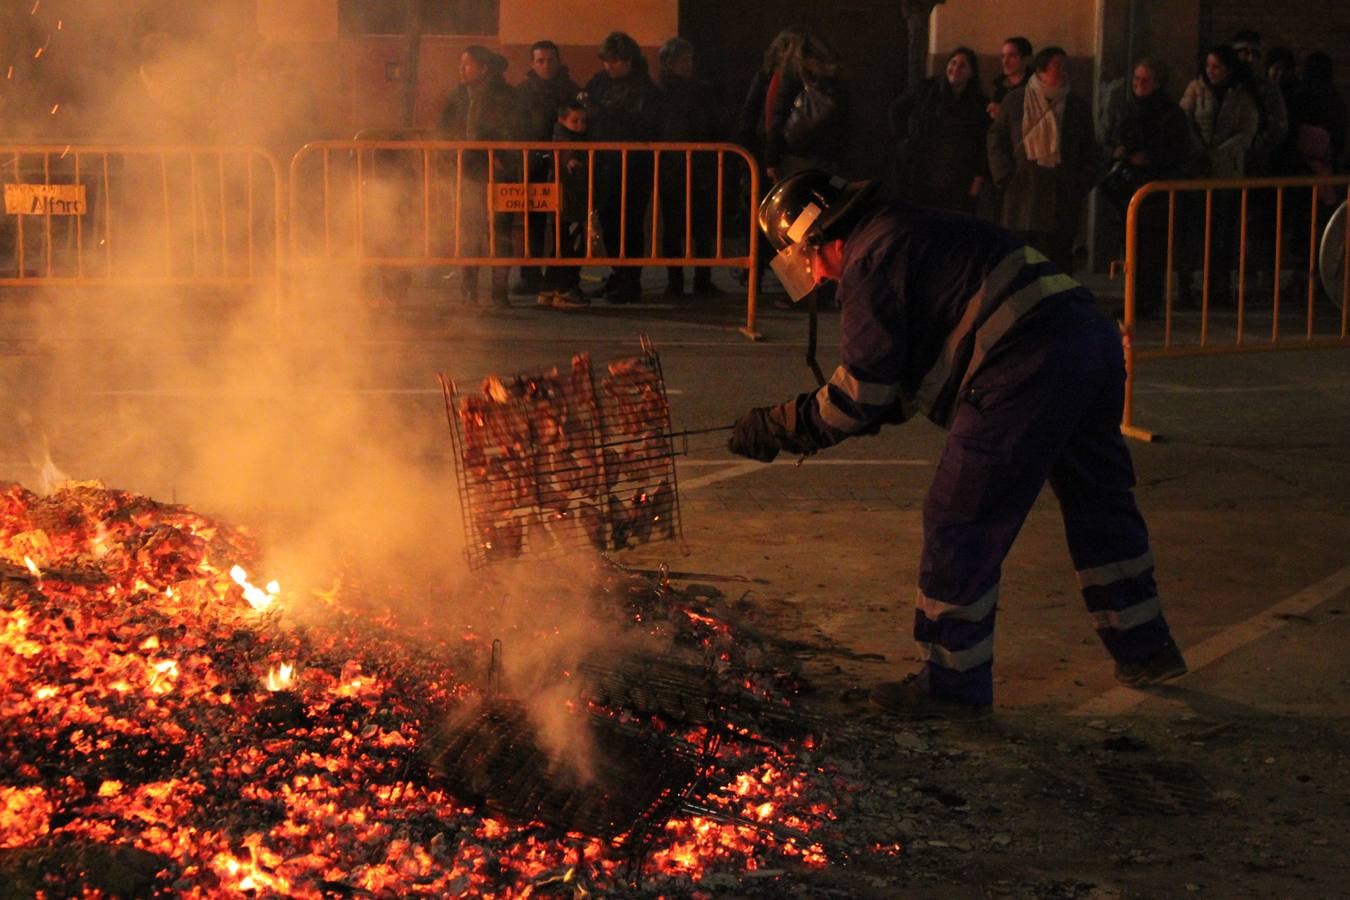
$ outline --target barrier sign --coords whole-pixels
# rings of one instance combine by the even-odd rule
[[[4,184],[5,213],[12,215],[85,215],[87,209],[85,184]]]
[[[493,212],[524,212],[526,208],[526,185],[522,183],[499,183],[494,185],[496,190],[493,205]],[[555,212],[558,208],[556,185],[551,182],[529,184],[529,212]]]

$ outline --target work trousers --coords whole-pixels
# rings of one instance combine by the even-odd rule
[[[1069,550],[1089,613],[1106,648],[1119,663],[1148,659],[1170,639],[1158,602],[1147,530],[1133,498],[1134,474],[1130,456],[1119,430],[1124,390],[1124,365],[1119,333],[1084,292],[1082,298],[1050,298],[1051,307],[1035,310],[998,344],[962,391],[923,514],[924,534],[914,632],[925,664],[920,679],[933,695],[975,704],[992,703],[993,640],[1001,566],[1030,509],[1048,479],[1062,510]]]

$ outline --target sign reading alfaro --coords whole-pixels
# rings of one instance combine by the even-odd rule
[[[524,212],[526,208],[526,185],[522,183],[499,183],[494,185],[493,212]],[[555,212],[558,208],[556,184],[549,182],[543,183],[529,183],[528,188],[528,211],[533,212]]]
[[[84,216],[87,210],[86,187],[82,184],[8,184],[4,184],[5,213],[11,215],[67,215]]]

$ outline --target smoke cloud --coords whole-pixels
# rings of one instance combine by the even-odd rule
[[[464,589],[463,539],[447,426],[430,356],[372,336],[391,312],[367,303],[354,272],[306,273],[279,304],[274,199],[291,153],[313,133],[313,108],[282,54],[260,43],[232,4],[176,4],[145,0],[41,0],[33,7],[6,11],[3,50],[14,66],[0,108],[12,135],[75,147],[57,158],[31,154],[12,162],[5,181],[78,183],[86,191],[83,215],[6,217],[0,257],[2,273],[115,279],[127,285],[44,290],[12,321],[36,337],[10,377],[25,391],[21,419],[10,433],[10,477],[35,487],[67,475],[174,501],[255,530],[266,555],[253,580],[278,579],[297,616],[315,615],[304,600],[336,579],[402,599],[401,614],[505,640],[505,689],[527,701],[543,747],[585,780],[594,774],[587,730],[569,711],[578,692],[564,675],[581,660],[631,652],[618,609],[594,610],[594,564],[550,565],[547,574],[523,571]],[[278,160],[280,172],[245,154],[81,155],[80,143],[260,145]],[[396,236],[407,199],[376,186],[368,231]],[[335,230],[349,236],[356,225],[349,215]],[[248,276],[258,283],[250,290],[233,283]]]

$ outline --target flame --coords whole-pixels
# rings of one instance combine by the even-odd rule
[[[175,681],[179,676],[178,663],[174,660],[161,660],[150,665],[150,669],[154,673],[149,676],[149,689],[156,694],[164,694],[173,690]]]
[[[275,692],[288,689],[291,685],[296,666],[291,663],[283,663],[278,666],[269,669],[266,680],[266,687],[269,692]]]
[[[62,484],[71,480],[53,461],[49,451],[44,451],[44,460],[39,473],[39,481],[41,485],[40,493],[44,495],[50,495]]]
[[[261,612],[267,610],[280,592],[280,584],[275,580],[270,581],[266,584],[265,589],[256,587],[249,582],[246,571],[237,564],[232,566],[229,573],[232,580],[242,588],[246,600],[254,610]]]
[[[40,569],[36,563],[29,556],[25,555],[23,559],[24,565],[40,582],[43,576]]]

